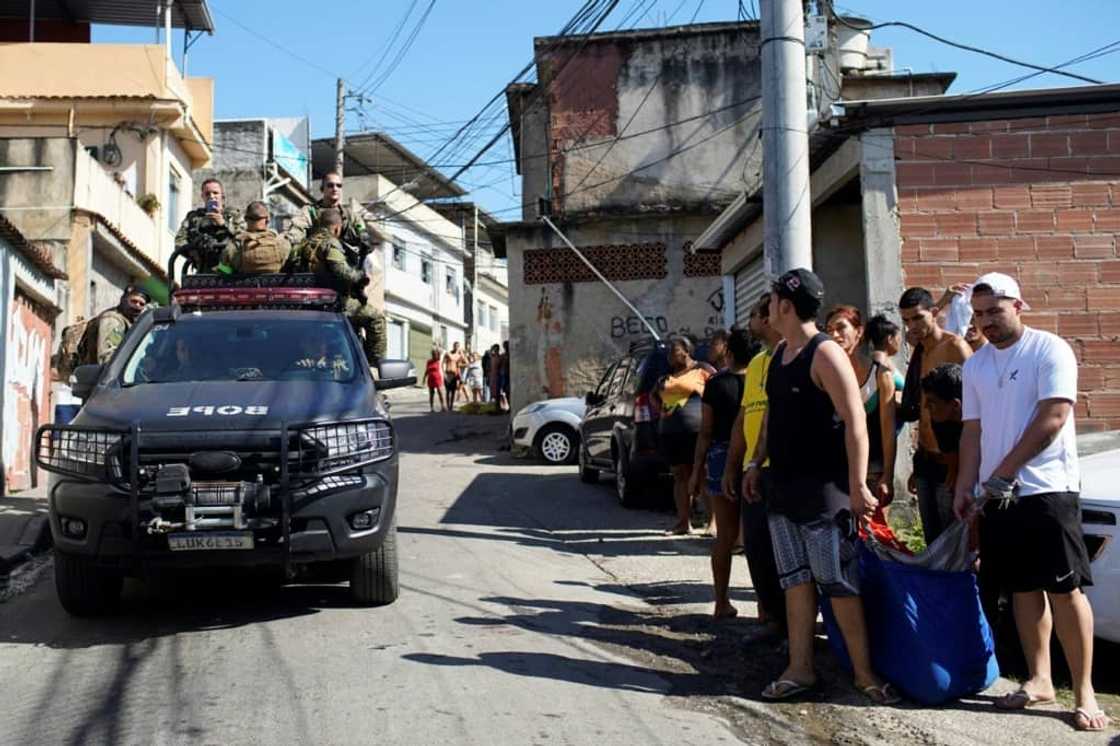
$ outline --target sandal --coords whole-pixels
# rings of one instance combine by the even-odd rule
[[[1091,712],[1084,708],[1077,708],[1074,712],[1074,718],[1073,723],[1076,730],[1086,732],[1097,732],[1105,730],[1109,725],[1111,720],[1102,710],[1098,710]]]
[[[902,698],[890,683],[885,683],[879,686],[869,686],[860,688],[861,693],[874,704],[879,705],[893,705],[901,702]]]
[[[761,697],[766,700],[773,701],[787,700],[793,697],[810,691],[817,686],[815,682],[811,684],[805,684],[787,679],[780,679],[770,683],[761,693]]]
[[[1055,703],[1054,697],[1039,697],[1031,694],[1024,689],[1020,688],[1014,692],[1009,693],[1001,697],[995,701],[995,707],[1000,710],[1011,711],[1023,710],[1032,707],[1050,705]]]

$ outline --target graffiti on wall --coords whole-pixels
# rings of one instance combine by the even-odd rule
[[[565,327],[547,289],[542,288],[537,310],[538,335],[537,340],[537,353],[538,373],[543,393],[552,398],[564,396],[565,389],[562,356],[565,334]]]
[[[614,339],[645,336],[649,333],[647,324],[655,329],[660,336],[673,335],[689,336],[698,339],[707,339],[718,329],[722,328],[724,297],[722,289],[717,289],[709,295],[706,301],[707,306],[706,311],[708,315],[703,326],[694,327],[688,324],[674,325],[665,315],[648,316],[640,317],[636,315],[617,315],[610,318],[610,336]]]
[[[5,390],[3,420],[3,457],[6,484],[9,490],[21,490],[37,485],[32,465],[31,450],[33,435],[38,426],[49,421],[49,364],[51,329],[49,322],[36,312],[33,305],[17,294],[10,310],[5,371]]]

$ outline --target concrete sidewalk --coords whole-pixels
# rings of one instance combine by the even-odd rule
[[[4,587],[8,576],[13,568],[28,559],[34,553],[46,549],[50,543],[47,496],[45,485],[11,495],[0,497],[0,590]]]

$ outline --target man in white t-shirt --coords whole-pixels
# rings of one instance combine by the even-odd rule
[[[980,557],[985,571],[1013,594],[1014,616],[1031,677],[1015,692],[996,701],[997,708],[1015,710],[1055,700],[1049,658],[1051,630],[1056,627],[1072,676],[1076,702],[1074,725],[1079,730],[1101,730],[1109,720],[1097,704],[1091,681],[1093,646],[1093,613],[1080,587],[1092,584],[1088,556],[1081,531],[1079,497],[1080,484],[1073,412],[1077,396],[1077,362],[1069,345],[1056,335],[1024,326],[1021,313],[1028,309],[1016,281],[1002,273],[982,275],[971,290],[975,322],[989,342],[965,362],[963,370],[963,429],[953,511],[960,517],[973,516],[977,485],[988,499],[982,509]]]

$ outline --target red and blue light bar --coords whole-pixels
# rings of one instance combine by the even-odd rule
[[[177,290],[173,293],[173,300],[181,306],[201,309],[218,309],[266,307],[312,308],[317,309],[333,307],[337,304],[337,293],[333,289],[302,287],[210,287],[206,288],[185,288]]]

